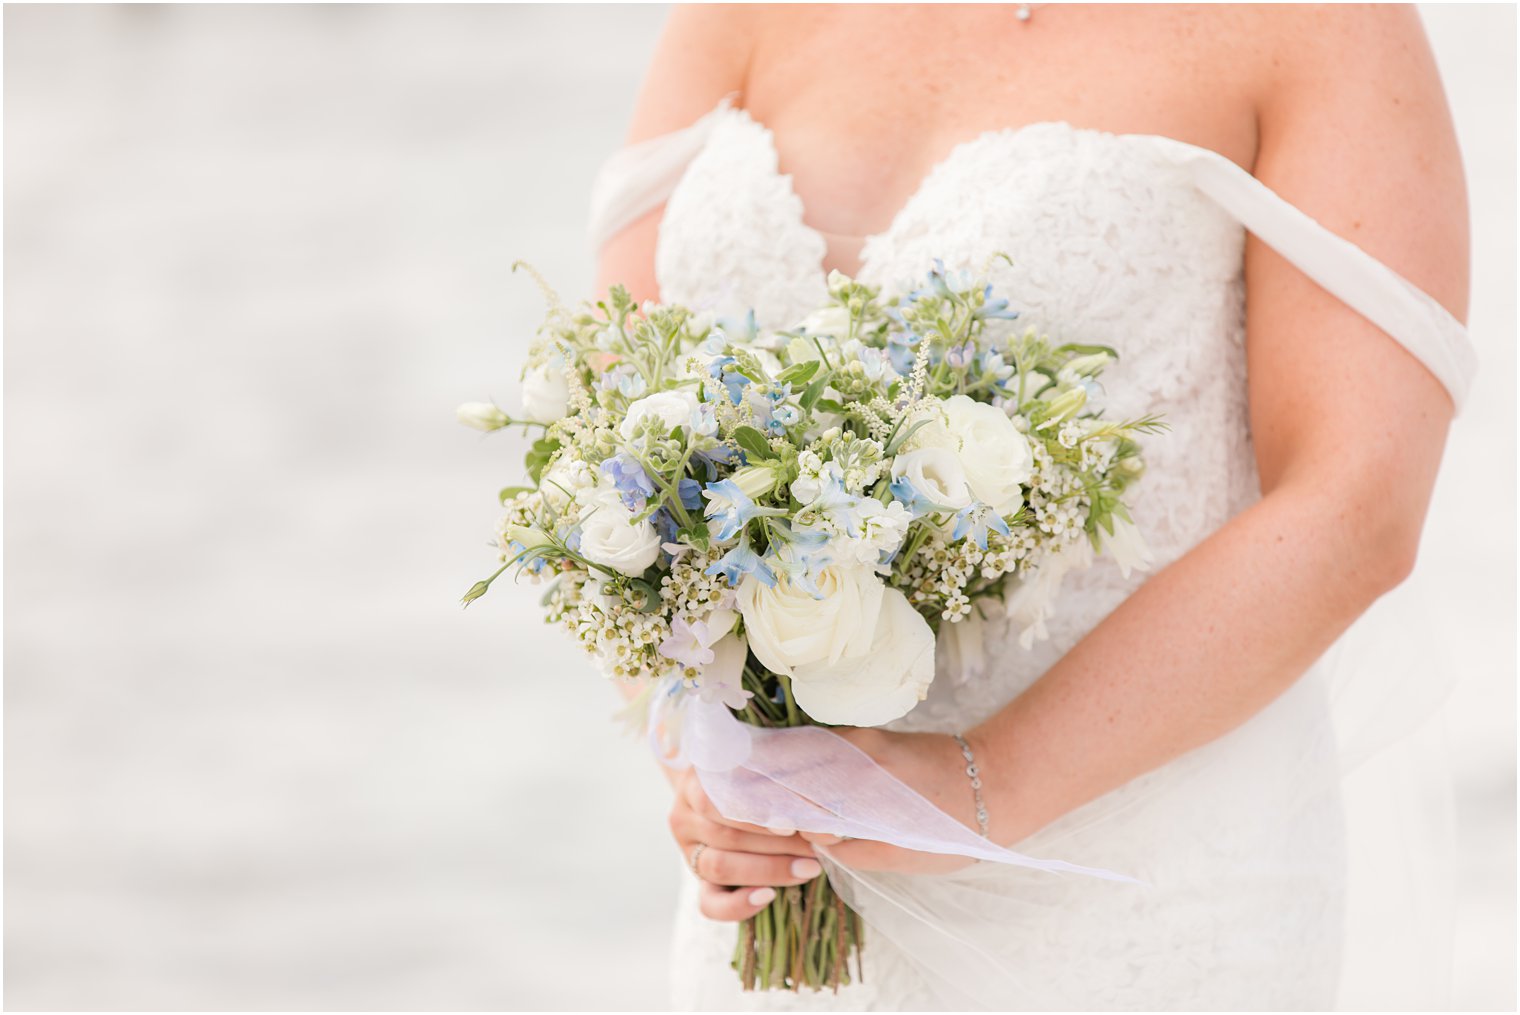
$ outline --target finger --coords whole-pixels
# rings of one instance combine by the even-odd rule
[[[788,828],[769,828],[749,823],[741,822],[725,817],[707,796],[698,779],[693,776],[686,780],[682,788],[682,797],[690,808],[700,816],[712,822],[755,834],[767,834],[782,837],[787,837],[795,834],[795,830]]]
[[[846,841],[844,837],[836,834],[802,831],[797,834],[808,843],[818,846],[831,846]]]
[[[699,855],[696,872],[702,880],[715,884],[733,886],[786,886],[802,884],[821,875],[821,866],[816,859],[785,856],[771,856],[709,848]]]
[[[704,882],[700,887],[699,908],[703,915],[712,920],[738,922],[754,916],[775,898],[775,889],[768,887],[745,887],[730,889]]]
[[[806,857],[815,855],[812,845],[796,834],[785,837],[741,831],[730,826],[720,825],[701,817],[684,806],[672,811],[670,823],[671,831],[677,842],[685,847],[701,842],[711,847],[738,852]]]

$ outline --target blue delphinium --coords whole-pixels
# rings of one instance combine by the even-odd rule
[[[935,501],[920,490],[904,475],[893,480],[889,486],[889,492],[916,518],[939,511],[949,510],[944,506]]]
[[[625,452],[604,460],[600,469],[617,489],[624,506],[633,511],[641,510],[647,500],[655,491],[654,484],[639,462]]]
[[[709,375],[722,384],[729,398],[734,405],[741,404],[744,388],[753,382],[737,369],[727,369],[737,363],[734,357],[725,355],[714,359],[709,366]]]
[[[957,542],[969,534],[979,549],[986,550],[988,529],[996,531],[1005,537],[1010,536],[1010,531],[1004,519],[986,503],[975,502],[958,512],[951,538]]]
[[[746,530],[737,543],[721,558],[708,567],[704,573],[711,575],[723,575],[731,586],[737,586],[744,576],[753,574],[758,580],[769,587],[774,587],[776,580],[775,573],[763,557],[755,553]]]
[[[709,500],[704,514],[717,528],[712,534],[715,539],[722,541],[731,538],[751,520],[765,513],[786,513],[778,510],[760,508],[731,478],[707,485],[702,495]]]
[[[985,286],[983,294],[983,304],[972,314],[976,318],[985,320],[994,319],[1014,320],[1019,316],[1018,312],[1009,309],[1009,302],[1006,298],[992,299],[993,288],[990,283]]]

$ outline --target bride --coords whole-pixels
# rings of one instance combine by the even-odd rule
[[[1114,414],[1164,413],[1172,432],[1150,441],[1134,514],[1155,558],[1148,574],[1124,573],[1110,561],[1067,575],[1053,617],[979,620],[982,642],[945,646],[929,700],[886,730],[841,731],[882,766],[973,829],[978,826],[957,732],[976,753],[990,838],[1026,853],[1110,868],[1140,878],[1141,887],[990,864],[960,867],[886,844],[746,826],[721,816],[689,773],[674,773],[673,838],[695,875],[682,901],[674,952],[676,1005],[688,1008],[1324,1009],[1335,1001],[1346,878],[1335,683],[1320,659],[1365,609],[1409,574],[1447,431],[1472,369],[1465,333],[1468,240],[1462,170],[1440,83],[1415,12],[1399,6],[923,5],[700,6],[675,9],[651,64],[625,148],[603,170],[592,201],[601,288],[621,282],[636,296],[759,316],[761,326],[784,327],[824,300],[827,272],[836,269],[893,292],[941,257],[949,267],[983,267],[1002,250],[990,277],[1028,323],[1065,341],[1111,342],[1124,357],[1109,373]],[[820,871],[820,860],[956,914],[959,945],[1000,975],[941,976],[890,934],[869,938],[864,981],[835,994],[742,994],[730,968],[734,924]]]

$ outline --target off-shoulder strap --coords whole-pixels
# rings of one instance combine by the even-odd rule
[[[718,116],[731,105],[737,92],[723,98],[714,109],[689,126],[653,137],[618,150],[602,166],[591,188],[588,235],[593,253],[599,251],[611,237],[663,203],[674,189],[688,164],[702,148]]]
[[[1186,171],[1197,188],[1241,222],[1244,226],[1332,294],[1394,338],[1427,367],[1446,387],[1459,411],[1466,397],[1478,364],[1466,327],[1427,293],[1354,244],[1327,229],[1222,154],[1177,140],[1158,137],[1154,139],[1169,161]]]

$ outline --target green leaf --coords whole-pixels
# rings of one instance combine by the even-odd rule
[[[561,446],[559,441],[555,438],[543,437],[535,441],[525,458],[528,474],[535,484],[539,483],[544,469],[553,455]]]
[[[828,379],[826,375],[815,378],[808,386],[799,400],[801,407],[806,411],[811,411],[818,402],[827,386]]]
[[[742,426],[735,429],[732,436],[749,457],[763,460],[777,457],[764,436],[758,429],[748,426]]]
[[[889,456],[894,455],[917,431],[930,423],[932,419],[924,419],[916,422],[904,431],[895,436],[886,447],[885,454]]]
[[[814,408],[820,411],[835,413],[842,413],[846,410],[844,404],[836,400],[823,398],[819,398],[815,403]]]
[[[663,606],[658,587],[641,578],[632,578],[629,582],[630,586],[644,593],[644,601],[640,608],[640,612],[644,614],[650,614],[659,610]]]
[[[503,504],[514,497],[522,493],[529,493],[533,492],[535,488],[530,486],[509,486],[501,489],[499,493],[499,502]]]
[[[1118,352],[1111,347],[1098,344],[1066,343],[1054,350],[1055,354],[1072,353],[1079,355],[1090,355],[1098,353],[1105,353],[1115,360],[1119,358]]]
[[[677,542],[691,545],[704,552],[710,547],[710,533],[707,524],[702,521],[696,521],[690,526],[677,531]]]
[[[821,365],[818,360],[811,360],[792,365],[781,372],[777,379],[782,383],[803,384],[809,381],[817,372]]]

